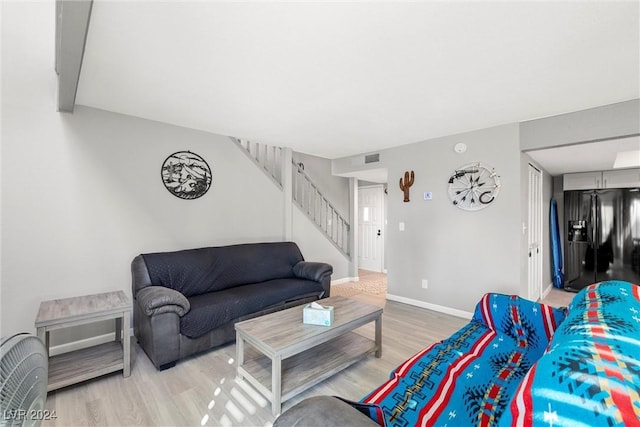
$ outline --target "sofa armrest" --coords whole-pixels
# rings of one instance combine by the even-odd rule
[[[135,297],[138,291],[148,286],[152,285],[147,266],[142,255],[137,255],[132,261],[131,265],[132,285],[132,295]]]
[[[291,427],[296,426],[300,427],[309,426],[338,427],[348,426],[353,427],[378,427],[379,425],[370,418],[343,401],[335,397],[327,396],[315,396],[306,399],[298,403],[280,415],[274,422],[273,427]]]
[[[148,286],[138,291],[136,298],[139,305],[147,316],[151,316],[159,314],[172,312],[181,317],[190,310],[190,304],[186,297],[176,290],[160,286]]]
[[[318,282],[322,282],[326,277],[330,276],[333,272],[333,268],[330,264],[319,262],[315,262],[301,261],[294,265],[293,270],[294,275],[300,278],[311,280]]]

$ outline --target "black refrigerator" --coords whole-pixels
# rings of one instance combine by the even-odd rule
[[[565,290],[576,292],[593,283],[608,280],[622,280],[640,284],[640,189],[636,188],[628,189],[576,190],[564,191],[564,217],[565,231],[564,248]]]

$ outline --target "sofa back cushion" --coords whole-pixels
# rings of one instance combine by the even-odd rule
[[[269,243],[257,243],[193,249],[170,252],[143,254],[152,285],[169,287],[188,297],[230,288],[241,285],[268,281],[275,279],[294,277],[293,266],[304,259],[297,245],[292,242],[271,242]]]
[[[499,425],[507,426],[623,426],[640,426],[640,286],[620,281],[608,281],[586,287],[576,295],[569,306],[569,314],[556,332],[547,351],[531,369],[521,383]]]

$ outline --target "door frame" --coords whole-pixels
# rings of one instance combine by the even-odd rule
[[[380,245],[380,272],[386,273],[385,262],[386,231],[386,209],[385,184],[376,184],[372,185],[358,186],[358,193],[364,189],[379,189],[380,203],[380,219],[381,235],[382,241]],[[358,269],[363,268],[360,264],[361,251],[359,247],[358,249],[358,257],[357,261]],[[358,204],[356,212],[359,218],[361,198],[358,196]],[[358,228],[357,233],[356,245],[360,245],[360,231]],[[360,222],[357,223],[360,227]]]
[[[528,218],[527,249],[528,253],[527,264],[527,298],[536,301],[542,297],[543,289],[543,281],[542,277],[544,253],[543,236],[543,173],[539,168],[528,162]],[[537,246],[531,246],[537,242]]]

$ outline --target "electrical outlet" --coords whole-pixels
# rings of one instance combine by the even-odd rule
[[[422,279],[422,288],[424,289],[428,289],[428,280],[426,279]]]

